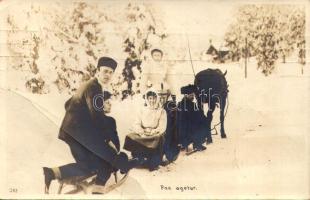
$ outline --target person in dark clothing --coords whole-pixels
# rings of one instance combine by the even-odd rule
[[[162,160],[161,166],[162,165],[164,166],[176,160],[179,154],[180,150],[179,146],[178,145],[178,136],[176,123],[177,119],[177,108],[175,95],[171,95],[169,91],[168,90],[166,91],[162,90],[158,93],[160,97],[160,101],[162,106],[166,112],[167,116],[167,123],[166,132],[164,136],[163,155],[165,156],[166,160]],[[170,95],[172,99],[169,99]]]
[[[181,94],[185,94],[183,98],[178,104],[177,125],[179,137],[179,142],[181,145],[182,149],[187,149],[188,151],[188,146],[192,143],[193,145],[193,149],[200,151],[207,149],[203,144],[205,140],[207,132],[204,125],[205,121],[206,120],[202,109],[199,109],[195,103],[193,102],[195,98],[196,87],[193,85],[189,85],[181,88]]]
[[[86,176],[96,174],[95,188],[103,189],[113,170],[119,169],[123,172],[127,172],[131,167],[131,163],[125,153],[119,151],[120,147],[117,133],[115,120],[111,117],[105,115],[110,112],[111,106],[109,99],[111,95],[106,89],[117,65],[116,61],[108,57],[101,57],[98,62],[96,77],[91,79],[82,85],[76,92],[65,104],[66,113],[61,126],[58,137],[69,145],[72,155],[76,162],[59,167],[53,168],[44,167],[46,194],[53,179],[64,179],[79,176]],[[100,193],[100,191],[92,191],[95,193]]]
[[[106,123],[110,126],[105,130],[107,130],[105,134],[106,136],[106,142],[109,143],[110,143],[110,145],[115,147],[115,148],[119,153],[120,149],[120,143],[118,135],[116,126],[116,122],[114,118],[112,117],[106,116],[107,118],[108,123]]]

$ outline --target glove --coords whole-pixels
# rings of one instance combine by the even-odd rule
[[[122,173],[127,173],[130,169],[128,162],[128,157],[126,153],[122,152],[118,153],[120,154],[117,154],[112,164],[115,168],[119,169]]]

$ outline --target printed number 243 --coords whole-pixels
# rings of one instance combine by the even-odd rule
[[[9,192],[12,193],[17,193],[18,192],[17,188],[9,188]]]

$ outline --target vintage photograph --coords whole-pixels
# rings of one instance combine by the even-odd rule
[[[69,0],[63,1],[31,0],[0,0],[0,198],[9,199],[39,198],[44,199],[280,199],[310,199],[310,122],[309,11],[310,1],[277,1],[153,0]]]

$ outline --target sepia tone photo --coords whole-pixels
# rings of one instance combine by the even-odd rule
[[[40,1],[0,0],[0,179],[0,198],[11,199],[184,199],[310,199],[309,149],[310,113],[309,22],[309,1],[254,1],[153,0],[92,0]]]

